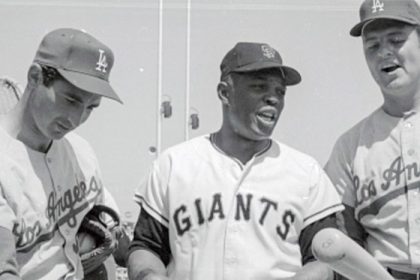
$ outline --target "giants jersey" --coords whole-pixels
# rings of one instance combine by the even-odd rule
[[[135,198],[142,205],[142,209],[168,229],[171,251],[174,260],[170,278],[175,280],[196,279],[276,279],[293,276],[301,267],[301,255],[298,241],[300,232],[309,224],[342,209],[341,201],[332,184],[318,164],[310,157],[273,140],[266,149],[255,156],[245,165],[225,154],[214,145],[209,136],[202,136],[168,149],[155,162],[149,175],[136,193]]]
[[[367,234],[366,249],[379,261],[386,266],[405,271],[407,267],[413,266],[420,267],[420,115],[414,112],[407,114],[402,118],[393,117],[387,114],[380,108],[374,112],[340,137],[325,168],[327,173],[337,188],[343,199],[343,203],[355,209],[354,219],[362,225]]]
[[[60,140],[54,141],[47,153],[42,153],[26,147],[23,143],[12,138],[0,127],[0,222],[0,226],[8,229],[14,234],[20,275],[24,280],[35,279],[83,279],[83,273],[75,237],[76,233],[85,214],[96,204],[116,205],[102,184],[97,162],[94,154],[89,145],[84,140],[72,133]]]

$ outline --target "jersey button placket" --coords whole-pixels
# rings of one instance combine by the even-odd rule
[[[402,155],[407,157],[403,160],[405,168],[404,173],[406,181],[407,191],[408,192],[406,197],[407,201],[408,221],[408,241],[409,239],[408,247],[409,253],[411,257],[413,265],[420,265],[420,237],[418,233],[420,232],[420,207],[417,206],[420,204],[420,197],[419,193],[420,189],[420,178],[418,178],[417,171],[420,167],[420,161],[419,154],[417,151],[418,142],[420,139],[420,135],[416,125],[419,121],[417,115],[410,116],[410,120],[405,123],[401,142],[403,154]],[[411,169],[407,167],[411,165]]]
[[[223,278],[227,280],[230,279],[237,279],[238,275],[236,271],[238,269],[237,264],[238,266],[238,242],[240,238],[238,235],[239,230],[238,228],[237,221],[234,220],[233,217],[230,217],[230,221],[228,223],[226,233],[225,241],[224,264],[224,271],[225,277]]]

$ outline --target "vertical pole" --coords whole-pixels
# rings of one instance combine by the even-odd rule
[[[158,26],[159,24],[158,39],[158,83],[157,108],[156,107],[157,114],[156,137],[156,157],[158,157],[160,153],[161,149],[161,125],[162,115],[161,111],[162,89],[162,61],[163,29],[163,0],[159,0],[159,21]]]
[[[189,140],[189,136],[190,108],[189,110],[190,104],[190,47],[191,25],[191,0],[187,0],[187,25],[186,46],[186,87],[185,108],[185,140]]]

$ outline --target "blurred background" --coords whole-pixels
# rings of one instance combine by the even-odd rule
[[[124,101],[123,105],[104,99],[101,105],[77,131],[81,135],[89,141],[95,150],[101,166],[105,184],[115,197],[127,226],[132,227],[138,214],[138,206],[132,201],[134,191],[157,155],[167,147],[196,136],[216,131],[221,124],[221,106],[215,90],[220,76],[219,65],[224,55],[239,41],[267,42],[279,51],[285,63],[299,70],[303,79],[302,83],[287,89],[286,105],[274,134],[275,138],[314,157],[324,165],[338,136],[381,104],[382,99],[378,89],[371,78],[365,63],[360,38],[349,37],[349,30],[358,20],[359,0],[95,0],[0,0],[0,76],[7,75],[25,85],[27,71],[42,37],[51,30],[62,26],[84,29],[111,47],[116,57],[111,76],[111,83]]]

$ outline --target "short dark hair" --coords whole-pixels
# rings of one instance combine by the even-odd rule
[[[49,87],[52,83],[55,80],[61,78],[61,76],[57,70],[53,67],[41,64],[43,79],[43,84],[47,87]]]

